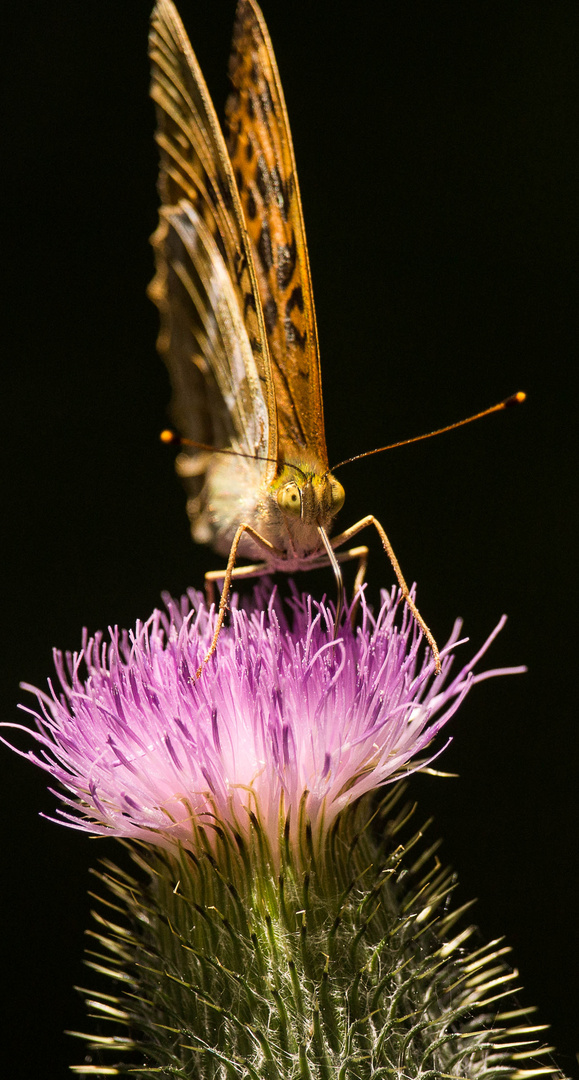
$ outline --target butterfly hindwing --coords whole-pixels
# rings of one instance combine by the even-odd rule
[[[216,447],[227,446],[248,453],[267,454],[268,416],[251,347],[228,270],[209,230],[193,205],[183,199],[178,207],[163,207],[156,237],[158,271],[152,290],[161,311],[161,330],[158,345],[169,369],[174,390],[173,419],[185,437]]]
[[[172,414],[183,436],[217,447],[230,445],[248,455],[277,458],[277,420],[267,338],[251,248],[229,156],[203,77],[172,0],[158,0],[151,23],[150,50],[152,73],[151,94],[157,105],[157,136],[161,157],[159,187],[163,204],[160,225],[153,237],[158,271],[149,291],[162,312],[159,348],[169,368],[173,387]],[[203,456],[194,454],[190,469],[202,475]],[[270,463],[262,468],[264,475],[276,468]]]

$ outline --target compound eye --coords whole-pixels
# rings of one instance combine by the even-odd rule
[[[292,481],[280,489],[277,495],[278,505],[283,512],[292,516],[297,517],[301,516],[301,495],[297,484]]]
[[[345,492],[343,487],[340,482],[336,480],[332,477],[330,481],[331,497],[331,508],[333,513],[337,513],[342,507],[345,500]]]

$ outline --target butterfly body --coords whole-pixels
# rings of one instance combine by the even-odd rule
[[[241,456],[212,454],[204,472],[204,485],[199,495],[191,499],[188,507],[193,538],[198,542],[209,544],[220,554],[228,556],[238,524],[243,521],[272,545],[271,551],[257,543],[248,531],[239,543],[239,554],[247,558],[265,561],[272,570],[281,569],[292,572],[306,568],[306,562],[327,557],[319,532],[320,526],[329,534],[334,519],[344,500],[343,488],[330,473],[323,474],[319,463],[302,458],[294,463],[284,463],[279,466],[272,482],[262,477],[258,462]],[[186,480],[192,458],[183,454],[177,459],[177,470]]]

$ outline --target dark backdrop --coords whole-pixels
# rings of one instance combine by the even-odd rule
[[[456,420],[522,388],[529,394],[526,406],[449,436],[351,466],[341,474],[347,489],[344,525],[371,511],[384,521],[408,578],[418,580],[420,607],[440,642],[459,613],[478,645],[505,610],[510,623],[491,653],[493,664],[528,663],[529,675],[482,685],[452,724],[454,742],[440,766],[461,773],[457,781],[417,777],[412,786],[425,816],[432,812],[460,878],[460,900],[480,896],[475,915],[486,937],[505,935],[521,973],[522,1001],[539,1005],[539,1018],[552,1023],[562,1069],[576,1075],[577,1026],[577,651],[576,502],[579,8],[573,0],[462,1],[364,0],[345,4],[292,0],[284,5],[264,0],[292,121],[316,293],[330,461]],[[3,199],[3,413],[4,417],[2,717],[15,719],[19,679],[42,684],[51,668],[50,647],[76,648],[82,626],[131,625],[151,611],[163,588],[179,593],[218,563],[214,556],[191,545],[171,453],[157,443],[168,397],[167,377],[155,353],[156,313],[144,295],[153,267],[147,239],[156,220],[153,112],[147,98],[147,3],[118,4],[118,0],[29,0],[4,28],[3,123],[8,182]],[[87,1023],[71,985],[89,980],[81,966],[89,866],[105,848],[37,817],[55,807],[41,774],[7,752],[1,755],[4,883],[4,1049],[12,1080],[62,1076],[81,1053],[61,1032]],[[182,13],[215,99],[222,104],[233,2],[183,0]],[[392,572],[373,541],[370,588],[391,584]],[[319,594],[332,587],[329,574],[301,581]]]

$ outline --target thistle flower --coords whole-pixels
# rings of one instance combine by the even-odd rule
[[[40,749],[19,752],[52,775],[64,789],[58,820],[84,831],[194,848],[198,829],[226,822],[245,835],[252,815],[258,818],[274,851],[282,820],[295,838],[299,821],[307,820],[318,842],[343,808],[367,792],[428,764],[443,747],[429,748],[475,682],[502,672],[473,673],[474,667],[504,623],[503,619],[477,655],[451,678],[460,625],[458,621],[443,652],[443,673],[435,678],[430,656],[421,657],[420,634],[395,595],[383,595],[380,613],[374,618],[362,597],[361,625],[353,631],[347,619],[336,638],[330,608],[296,595],[286,608],[273,597],[265,608],[258,591],[247,611],[233,605],[231,625],[222,632],[216,654],[199,679],[193,677],[211,641],[215,616],[193,590],[178,604],[165,597],[168,614],[157,611],[132,633],[111,630],[108,642],[101,633],[84,640],[80,654],[54,654],[60,689],[49,683],[49,693],[29,687],[38,700],[33,735]]]
[[[372,791],[427,765],[442,750],[434,741],[475,682],[507,670],[473,673],[504,619],[472,660],[452,676],[461,623],[457,623],[443,652],[439,677],[398,594],[384,595],[376,618],[360,597],[361,623],[354,631],[348,618],[335,637],[332,611],[297,594],[285,605],[258,589],[246,610],[234,603],[230,622],[200,680],[194,676],[212,638],[215,615],[194,591],[128,632],[86,637],[80,654],[55,654],[60,689],[36,690],[35,751],[19,751],[56,779],[64,790],[58,820],[84,831],[127,838],[137,875],[106,862],[100,877],[108,893],[91,936],[98,945],[87,963],[121,992],[86,990],[90,1012],[100,1018],[99,1034],[86,1036],[88,1055],[76,1075],[168,1075],[202,1079],[272,1080],[454,1076],[488,1080],[515,1075],[520,1080],[556,1071],[539,1061],[533,1034],[540,1030],[511,997],[515,973],[503,965],[504,947],[495,942],[469,953],[464,946],[474,928],[457,929],[458,913],[448,906],[455,878],[432,857],[438,845],[420,851],[423,830],[404,836],[412,809],[400,802],[403,785],[395,785],[379,804]]]

